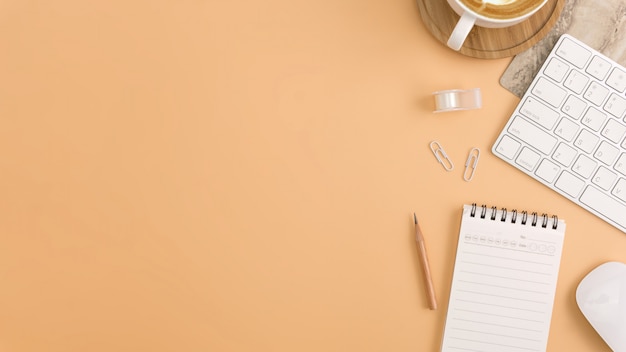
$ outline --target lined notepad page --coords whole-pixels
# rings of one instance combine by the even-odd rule
[[[477,208],[475,217],[470,216],[472,206],[464,205],[446,322],[441,350],[445,352],[472,351],[498,352],[545,351],[547,344],[565,229],[565,223],[559,219],[556,230],[552,228],[553,219],[549,218],[546,228],[542,227],[543,216],[538,217],[536,226],[530,226],[533,218],[529,213],[526,225],[521,224],[522,213],[517,214],[516,223],[512,223],[513,212],[508,212],[501,222],[504,212],[499,208],[492,218],[492,209],[486,208],[485,218],[481,218],[481,207]]]

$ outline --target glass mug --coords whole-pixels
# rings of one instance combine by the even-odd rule
[[[475,25],[488,28],[501,28],[511,26],[519,23],[525,20],[535,13],[546,4],[548,0],[447,0],[452,9],[460,16],[460,18],[448,40],[447,45],[451,48],[458,51],[462,46],[472,28]]]

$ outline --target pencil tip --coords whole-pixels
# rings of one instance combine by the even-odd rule
[[[417,218],[415,212],[414,215],[414,221],[416,225],[418,223]]]

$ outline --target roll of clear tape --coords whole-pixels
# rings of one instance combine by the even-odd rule
[[[482,107],[482,98],[480,88],[473,88],[475,89],[463,90],[459,89],[439,91],[433,93],[435,101],[435,112],[457,111],[464,110],[477,109]]]

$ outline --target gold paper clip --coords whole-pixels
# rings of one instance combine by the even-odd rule
[[[454,166],[452,162],[447,155],[443,148],[438,141],[432,141],[430,144],[430,148],[437,160],[444,168],[448,172],[453,170]]]
[[[465,164],[465,171],[464,169],[463,179],[468,182],[471,181],[474,176],[479,159],[480,155],[480,149],[478,148],[472,148],[469,153],[467,160]]]

